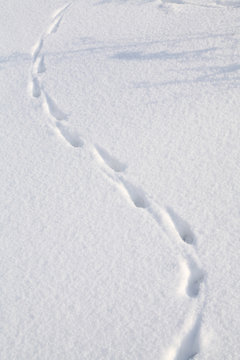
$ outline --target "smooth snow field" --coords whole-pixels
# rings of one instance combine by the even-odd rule
[[[75,0],[69,3],[62,0],[0,0],[0,244],[1,248],[0,285],[0,360],[240,360],[240,355],[240,39],[240,0]]]

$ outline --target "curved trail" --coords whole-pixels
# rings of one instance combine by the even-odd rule
[[[181,280],[176,293],[189,299],[191,304],[188,315],[183,324],[181,332],[172,339],[170,347],[165,352],[165,360],[184,360],[193,359],[201,350],[200,338],[202,315],[205,304],[205,275],[198,256],[196,245],[196,238],[187,222],[180,218],[173,209],[159,206],[145,191],[129,181],[124,173],[127,167],[126,165],[107,152],[102,146],[89,143],[82,138],[68,123],[68,115],[58,105],[52,96],[43,87],[41,79],[42,75],[46,72],[46,68],[42,51],[45,42],[48,38],[56,33],[60,25],[67,10],[70,8],[71,4],[67,5],[55,12],[51,24],[42,35],[33,48],[32,53],[32,58],[31,73],[29,87],[32,97],[40,101],[48,119],[49,124],[54,130],[57,136],[63,139],[67,145],[77,148],[86,147],[87,151],[91,152],[98,164],[99,168],[107,179],[111,181],[130,205],[148,214],[150,221],[154,221],[167,235],[170,238],[171,246],[177,248],[181,260],[179,265],[181,272]]]

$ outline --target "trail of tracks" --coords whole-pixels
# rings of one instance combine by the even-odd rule
[[[90,144],[81,137],[77,132],[73,130],[69,124],[67,114],[56,103],[51,95],[43,88],[42,81],[43,74],[47,71],[44,60],[43,50],[44,44],[48,37],[54,35],[57,31],[65,14],[72,4],[69,4],[55,12],[51,23],[35,45],[32,52],[32,60],[30,81],[29,86],[32,97],[40,101],[47,116],[49,124],[60,137],[69,145],[75,148],[80,148],[85,146],[87,150],[91,152],[96,160],[104,176],[116,186],[129,203],[129,205],[146,212],[151,220],[157,223],[160,228],[163,229],[180,255],[181,282],[175,292],[191,299],[191,306],[188,317],[185,320],[180,334],[176,335],[172,341],[170,349],[166,350],[165,360],[186,360],[191,359],[201,351],[200,337],[202,317],[205,303],[205,275],[198,256],[196,245],[196,238],[187,222],[180,218],[172,208],[168,208],[160,207],[145,191],[129,181],[124,173],[126,169],[126,165],[107,152],[102,146]]]

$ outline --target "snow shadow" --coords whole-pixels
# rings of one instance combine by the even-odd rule
[[[186,58],[193,58],[198,57],[207,53],[216,51],[218,49],[215,47],[211,48],[208,48],[200,50],[193,51],[173,52],[168,52],[164,51],[152,53],[145,53],[141,51],[129,51],[119,52],[112,56],[113,59],[129,61],[138,61],[159,60],[180,59],[184,60],[185,62]]]
[[[6,56],[0,56],[0,64],[15,64],[30,61],[31,59],[30,55],[25,53],[23,53],[15,52],[11,54]]]
[[[236,8],[240,7],[240,2],[238,0],[226,1],[217,0],[216,3],[216,5],[224,6],[229,7]]]
[[[128,0],[101,0],[95,5],[103,5],[112,3],[119,4],[123,4],[127,2],[131,2]],[[145,3],[150,3],[156,1],[154,0],[140,0],[139,2],[144,4]]]

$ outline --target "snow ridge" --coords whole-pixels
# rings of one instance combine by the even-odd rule
[[[185,360],[192,359],[200,352],[201,348],[200,338],[202,317],[206,300],[205,295],[205,273],[203,270],[198,256],[196,244],[196,238],[188,223],[177,215],[175,211],[169,207],[161,207],[142,189],[129,181],[125,173],[127,166],[113,156],[100,145],[87,143],[78,133],[69,126],[67,114],[61,110],[54,100],[43,87],[40,76],[46,72],[46,68],[42,51],[45,42],[48,37],[56,33],[68,8],[72,5],[68,4],[54,13],[52,22],[33,48],[32,53],[32,59],[31,76],[29,86],[33,98],[37,99],[41,99],[42,106],[48,118],[49,124],[54,130],[57,136],[63,139],[67,145],[76,148],[81,148],[85,144],[87,149],[93,156],[97,162],[102,173],[107,179],[113,183],[129,204],[129,205],[147,213],[150,219],[163,229],[171,241],[172,246],[178,249],[181,259],[179,265],[181,272],[181,282],[175,292],[190,299],[192,306],[189,310],[189,315],[185,320],[180,334],[174,337],[169,347],[165,352],[165,360]]]

